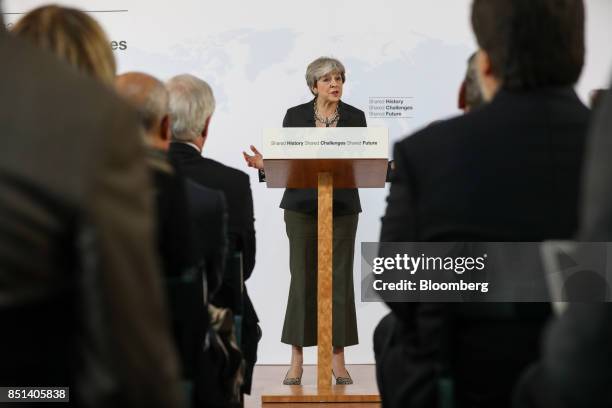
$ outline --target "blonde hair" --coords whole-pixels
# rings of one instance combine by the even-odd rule
[[[18,21],[12,29],[13,33],[34,43],[36,46],[50,50],[58,56],[83,72],[105,83],[112,85],[116,72],[116,63],[108,37],[96,20],[80,10],[52,5],[39,7],[28,13]]]

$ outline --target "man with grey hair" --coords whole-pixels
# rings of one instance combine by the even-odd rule
[[[157,241],[159,252],[163,267],[165,276],[179,276],[196,264],[192,237],[189,230],[190,224],[185,183],[168,161],[166,152],[170,143],[168,109],[168,94],[163,84],[152,76],[143,73],[131,72],[117,77],[115,83],[118,93],[131,103],[138,112],[147,147],[147,162],[154,181],[157,219]]]
[[[200,184],[224,193],[228,206],[228,229],[230,253],[241,252],[243,259],[243,276],[245,281],[249,278],[253,270],[255,261],[255,236],[252,194],[248,175],[241,171],[227,166],[213,159],[202,157],[202,149],[207,139],[211,118],[215,108],[215,99],[210,86],[204,81],[191,75],[186,74],[177,76],[169,80],[166,85],[170,95],[170,110],[172,141],[169,152],[170,158],[177,161],[187,177]],[[245,285],[241,284],[243,293],[243,305],[238,305],[242,310],[243,321],[242,328],[242,341],[241,348],[247,363],[243,391],[249,394],[250,390],[252,372],[256,359],[257,344],[260,334],[257,315],[247,293]],[[227,307],[235,310],[236,306],[233,302],[233,294],[236,288],[229,286],[224,283],[220,291],[211,302],[220,307]]]
[[[169,109],[169,95],[162,82],[150,75],[139,72],[129,72],[117,76],[115,83],[117,92],[136,108],[140,118],[142,128],[146,134],[146,144],[160,150],[167,151],[170,141],[168,107]]]
[[[138,111],[148,147],[148,164],[153,177],[157,207],[157,242],[163,266],[167,277],[190,276],[196,271],[196,278],[188,290],[180,289],[181,305],[187,305],[171,316],[174,323],[177,346],[183,365],[183,371],[188,378],[194,381],[194,400],[201,402],[196,396],[203,394],[210,385],[202,371],[211,371],[202,349],[210,324],[206,310],[208,297],[201,289],[206,287],[211,295],[219,288],[223,271],[226,252],[226,206],[222,193],[205,187],[184,178],[179,169],[171,164],[166,154],[170,143],[169,114],[169,96],[164,84],[152,76],[143,73],[131,72],[117,77],[115,83],[117,91],[129,101]],[[183,308],[189,311],[184,315]]]
[[[167,276],[176,276],[196,265],[203,265],[207,276],[208,289],[212,294],[219,288],[223,271],[226,251],[226,204],[222,193],[205,187],[184,178],[176,164],[171,164],[166,155],[170,145],[169,112],[169,95],[163,83],[151,76],[143,73],[132,72],[118,76],[116,80],[116,88],[138,111],[148,147],[148,163],[153,174],[156,191],[158,218],[158,245]]]

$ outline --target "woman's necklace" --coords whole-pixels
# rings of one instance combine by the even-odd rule
[[[336,105],[336,109],[334,113],[330,116],[325,118],[319,115],[317,104],[315,98],[314,105],[314,116],[316,123],[317,121],[325,125],[325,127],[329,127],[337,123],[339,119],[338,105],[337,107]]]

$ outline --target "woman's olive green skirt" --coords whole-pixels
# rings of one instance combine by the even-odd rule
[[[317,344],[317,216],[286,210],[284,216],[290,249],[290,264],[291,282],[281,341],[287,344],[298,346],[313,346]],[[353,269],[355,238],[358,220],[358,214],[333,216],[333,299],[332,344],[336,347],[343,347],[357,344],[358,340],[353,282]]]

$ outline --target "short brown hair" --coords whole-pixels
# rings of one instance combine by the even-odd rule
[[[551,86],[566,86],[575,84],[580,76],[584,62],[585,47],[584,40],[585,13],[583,0],[474,0],[472,11],[472,25],[479,45],[490,57],[493,73],[502,83],[502,87],[509,89],[528,89]]]
[[[116,73],[116,64],[110,42],[100,25],[90,16],[79,10],[51,5],[40,7],[31,11],[19,20],[11,31],[19,36],[31,41],[37,46],[48,49],[82,71],[108,84],[112,84]]]

